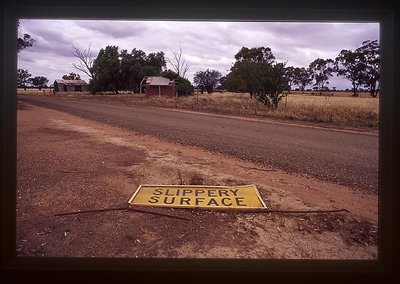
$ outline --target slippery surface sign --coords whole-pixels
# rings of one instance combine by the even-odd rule
[[[266,208],[266,207],[258,192],[257,188],[253,185],[239,186],[205,186],[183,185],[140,185],[128,202],[132,205],[143,206],[185,208],[191,208],[224,209],[228,208],[237,209],[249,209]]]

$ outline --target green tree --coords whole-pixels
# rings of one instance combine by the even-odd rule
[[[131,90],[135,92],[139,92],[140,88],[140,83],[145,75],[143,68],[145,64],[146,60],[146,54],[142,50],[138,50],[134,48],[129,54],[126,50],[122,50],[120,54],[120,65],[121,83],[122,87],[126,90]]]
[[[169,69],[164,71],[160,74],[163,77],[167,78],[171,80],[175,80],[179,78],[179,76],[176,72]]]
[[[104,49],[101,49],[97,57],[93,63],[93,72],[94,76],[93,81],[93,87],[95,91],[113,91],[117,94],[120,88],[120,63],[119,59],[118,46],[108,46]]]
[[[79,74],[76,74],[72,72],[71,72],[67,75],[63,75],[62,78],[64,80],[79,80],[81,79]]]
[[[26,85],[30,82],[29,78],[30,80],[31,74],[27,71],[29,70],[19,69],[17,71],[17,87],[20,88],[24,88],[25,91],[26,89]]]
[[[310,63],[309,68],[312,74],[312,78],[316,81],[314,85],[316,89],[320,91],[320,96],[322,92],[322,91],[326,89],[326,84],[329,84],[329,79],[334,71],[334,61],[331,59],[323,59],[319,58]]]
[[[269,65],[274,63],[275,58],[270,48],[268,47],[262,47],[252,48],[242,47],[239,51],[235,56],[236,61],[234,65],[232,66],[231,71],[226,77],[225,86],[228,91],[239,92],[248,92],[252,98],[253,97],[254,89],[257,84],[256,79],[254,72],[255,72],[254,64],[264,64]]]
[[[39,90],[40,90],[48,85],[45,84],[47,84],[49,80],[46,77],[42,76],[35,76],[37,77],[30,78],[29,81],[33,86],[39,88]]]
[[[246,74],[240,74],[241,69],[236,67],[235,72],[232,71],[225,76],[225,80],[223,84],[223,86],[227,91],[232,92],[247,92],[247,85],[244,76],[242,76]]]
[[[254,63],[247,61],[237,61],[231,69],[231,71],[226,77],[225,84],[228,91],[239,92],[248,92],[252,98],[256,90],[258,84],[256,75],[257,73],[257,67],[256,69],[257,64],[264,64],[262,63]]]
[[[239,62],[260,63],[271,64],[274,62],[275,58],[271,50],[271,48],[267,47],[262,47],[252,48],[242,47],[240,51],[235,55],[235,59]]]
[[[293,74],[294,76],[293,84],[298,86],[302,92],[304,92],[307,85],[311,83],[312,81],[312,75],[310,70],[303,67],[296,67],[294,70]]]
[[[379,86],[380,70],[380,46],[377,40],[367,40],[362,43],[361,47],[358,48],[354,51],[362,54],[362,59],[364,64],[363,77],[361,81],[363,86],[365,86],[369,91],[372,97],[376,97],[378,93]]]
[[[261,47],[248,49],[250,48],[243,47],[235,56],[236,61],[232,68],[230,73],[226,77],[225,84],[228,90],[246,92],[250,93],[250,97],[254,97],[268,107],[276,109],[283,97],[282,91],[287,88],[288,83],[285,74],[285,64],[275,62],[274,57],[270,48]]]
[[[289,93],[291,92],[292,84],[294,83],[295,79],[295,68],[292,66],[287,66],[289,67],[285,67],[285,77],[287,80],[287,89]]]
[[[207,69],[206,71],[199,71],[195,73],[194,78],[193,80],[197,87],[201,88],[201,92],[202,94],[205,89],[208,93],[212,93],[216,87],[219,82],[219,80],[222,76],[222,75],[219,71],[215,70],[211,70]]]
[[[171,80],[175,80],[176,84],[177,84],[177,88],[176,90],[178,94],[178,96],[185,96],[192,95],[194,89],[192,85],[189,80],[180,76],[175,72],[169,69],[164,71],[160,74],[160,75],[167,78]]]
[[[350,50],[342,50],[336,58],[335,61],[335,70],[338,76],[342,76],[350,81],[352,85],[353,96],[355,97],[359,96],[357,92],[359,87],[362,83],[363,77],[363,72],[365,68],[365,65],[363,61],[363,57],[362,53],[358,52],[354,52]]]
[[[137,93],[140,89],[140,84],[144,76],[159,76],[166,66],[166,60],[163,52],[151,53],[148,56],[144,51],[134,48],[130,53],[124,49],[119,54],[117,46],[108,46],[104,49],[101,49],[91,68],[88,68],[89,65],[83,64],[82,69],[89,69],[92,74],[91,87],[94,92],[99,91],[113,91],[117,94],[119,90],[131,90]]]
[[[166,66],[166,62],[165,57],[163,52],[151,53],[147,55],[144,51],[140,50],[134,48],[129,54],[126,50],[122,50],[119,56],[120,60],[120,83],[121,87],[127,90],[132,90],[136,92],[140,91],[140,84],[144,76],[159,76],[163,70]]]
[[[283,92],[287,87],[288,84],[287,79],[285,76],[285,65],[282,63],[278,63],[274,64],[259,64],[256,68],[255,74],[256,82],[256,87],[253,91],[257,99],[261,102],[268,107],[277,108],[279,103],[284,97]]]
[[[150,53],[146,56],[145,61],[145,66],[144,71],[145,75],[150,76],[159,76],[161,73],[166,67],[166,61],[164,52],[160,51],[161,52],[154,53]]]

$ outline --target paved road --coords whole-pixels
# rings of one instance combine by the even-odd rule
[[[193,145],[232,156],[285,170],[290,172],[303,173],[360,189],[377,192],[378,186],[378,137],[369,135],[271,123],[236,119],[173,111],[103,103],[62,98],[40,97],[18,95],[19,99],[36,105],[64,111],[78,116],[114,125],[144,133],[154,135],[160,138],[189,145]]]

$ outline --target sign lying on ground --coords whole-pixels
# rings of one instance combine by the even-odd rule
[[[238,186],[206,186],[184,185],[140,185],[128,202],[132,205],[141,206],[173,207],[176,208],[191,208],[224,209],[228,208],[237,209],[248,209],[267,208],[261,198],[257,189],[254,185]]]

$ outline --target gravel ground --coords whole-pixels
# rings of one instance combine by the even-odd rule
[[[354,259],[377,259],[378,246],[378,200],[376,194],[362,193],[351,188],[305,176],[295,175],[199,148],[170,143],[141,133],[81,118],[61,112],[21,103],[18,103],[17,152],[17,255],[22,256],[71,257],[183,258]],[[121,207],[126,208],[129,199],[140,184],[186,184],[231,185],[255,184],[268,208],[283,210],[313,210],[346,209],[350,212],[310,214],[272,214],[262,213],[242,214],[232,211],[223,211],[162,208],[146,208],[147,213],[122,210],[59,216],[55,216],[61,213]],[[188,220],[177,219],[173,216],[184,217]],[[168,215],[153,215],[154,212]]]
[[[297,126],[228,118],[184,112],[135,107],[123,105],[79,100],[79,96],[73,99],[61,98],[24,96],[19,95],[20,99],[39,105],[67,112],[82,117],[151,135],[170,141],[199,147],[263,165],[270,166],[289,172],[311,175],[318,178],[335,182],[368,192],[378,192],[378,136],[363,134],[347,131],[335,131],[301,126]]]

